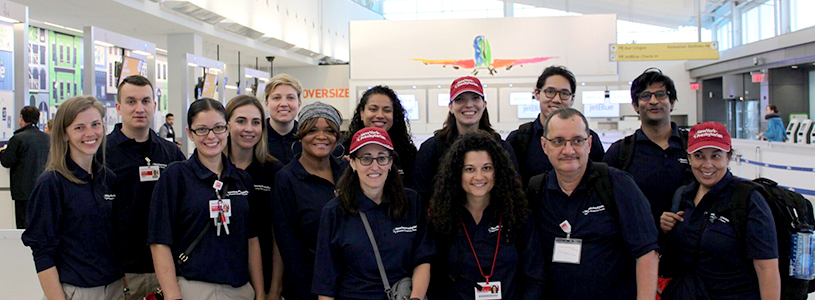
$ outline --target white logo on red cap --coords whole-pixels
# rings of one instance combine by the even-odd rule
[[[458,81],[454,87],[452,88],[456,89],[464,85],[471,85],[478,86],[478,85],[474,80],[470,79],[463,79],[459,81]]]
[[[377,139],[386,140],[386,139],[380,132],[376,131],[367,131],[369,132],[364,132],[360,134],[357,138],[357,142],[361,141],[365,139],[373,138]]]
[[[706,137],[710,137],[723,138],[723,135],[718,132],[718,130],[714,129],[704,129],[696,131],[692,138],[696,139]]]

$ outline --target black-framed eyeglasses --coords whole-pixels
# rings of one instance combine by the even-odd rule
[[[362,157],[357,157],[362,165],[365,166],[369,166],[374,162],[372,161],[376,160],[377,164],[381,166],[385,166],[391,161],[392,157],[390,156],[380,156],[376,157],[368,156],[364,156]]]
[[[543,90],[542,91],[545,97],[549,99],[553,99],[555,96],[559,94],[561,100],[567,100],[574,96],[572,92],[568,90],[564,89],[563,90],[559,90],[552,88],[548,88]],[[541,92],[540,88],[537,92]]]
[[[670,94],[670,92],[666,91],[659,91],[655,92],[641,92],[638,96],[638,100],[641,101],[648,101],[650,100],[652,95],[656,97],[659,100],[665,100]]]
[[[212,128],[202,127],[197,128],[192,130],[193,133],[198,136],[207,136],[211,130],[214,134],[220,134],[224,133],[228,130],[228,126],[226,125],[217,125]]]
[[[588,137],[575,137],[571,139],[566,139],[558,137],[558,138],[551,139],[547,138],[544,136],[543,138],[547,140],[549,142],[555,147],[559,148],[565,146],[568,141],[572,146],[573,147],[581,147],[586,144]]]

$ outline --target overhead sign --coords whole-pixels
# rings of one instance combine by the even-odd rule
[[[600,104],[605,102],[605,91],[583,91],[582,94],[582,103],[587,104]]]
[[[668,60],[696,60],[719,59],[718,42],[697,42],[695,43],[671,43],[649,44],[610,44],[609,49],[609,57],[610,61],[645,61]]]

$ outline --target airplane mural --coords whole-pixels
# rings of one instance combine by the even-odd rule
[[[474,38],[473,49],[474,47],[474,59],[465,59],[459,60],[451,59],[443,60],[413,59],[412,60],[421,62],[427,65],[441,65],[444,67],[450,66],[457,70],[461,68],[466,69],[473,69],[472,75],[477,75],[479,71],[485,69],[489,71],[490,75],[494,75],[499,67],[508,70],[515,66],[522,66],[526,64],[538,63],[558,57],[542,57],[518,59],[493,59],[489,42],[486,37],[480,35]]]

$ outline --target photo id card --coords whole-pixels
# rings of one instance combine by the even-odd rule
[[[159,166],[140,166],[139,169],[139,174],[140,182],[145,182],[156,181],[159,179],[160,175],[160,170]]]
[[[230,199],[222,199],[220,200],[209,200],[209,206],[210,210],[209,213],[211,218],[215,218],[218,217],[218,214],[222,209],[226,217],[231,217],[232,213],[231,207],[231,203]]]
[[[499,281],[490,281],[488,285],[486,282],[480,282],[476,283],[481,287],[481,291],[474,287],[475,293],[475,300],[498,300],[502,299],[502,295],[501,282]]]
[[[580,264],[581,255],[582,247],[582,239],[556,238],[555,239],[552,262],[561,263]]]

